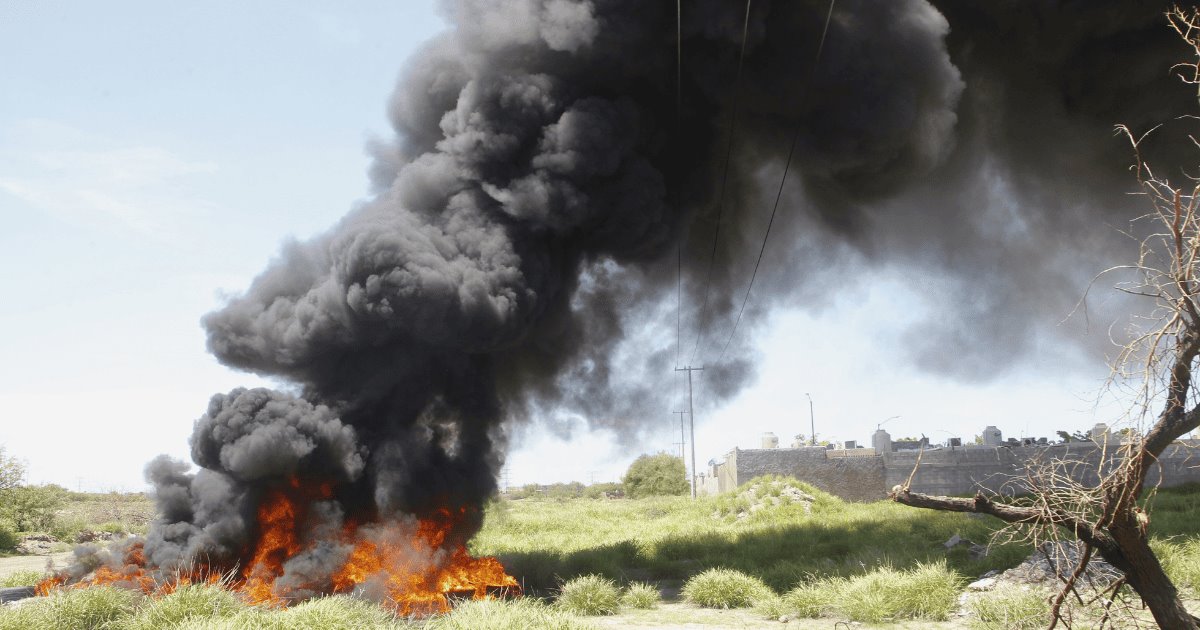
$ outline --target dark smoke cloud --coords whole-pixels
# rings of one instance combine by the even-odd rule
[[[373,195],[321,237],[288,244],[245,293],[203,319],[210,350],[226,365],[282,379],[296,386],[297,397],[254,389],[216,396],[193,436],[194,476],[181,464],[160,459],[147,468],[163,515],[146,542],[147,556],[162,564],[197,556],[236,558],[252,533],[248,523],[265,490],[299,474],[337,484],[318,521],[340,522],[345,515],[397,518],[444,502],[476,506],[493,491],[508,422],[534,417],[577,418],[635,440],[644,419],[662,414],[674,362],[688,360],[697,330],[700,361],[713,361],[735,316],[792,134],[799,134],[784,206],[744,327],[750,329],[777,304],[810,304],[886,267],[907,274],[941,316],[908,338],[914,362],[927,369],[971,379],[992,376],[1037,350],[1083,288],[1081,271],[1110,256],[1105,222],[1120,224],[1134,214],[1122,196],[1129,150],[1109,136],[1116,121],[1142,125],[1187,109],[1166,71],[1177,55],[1154,3],[845,0],[837,4],[820,64],[812,68],[828,5],[824,1],[762,0],[752,3],[743,76],[734,97],[744,4],[723,0],[684,2],[682,112],[676,109],[674,4],[629,0],[457,0],[442,3],[452,27],[409,61],[388,109],[396,138],[371,143]],[[753,357],[742,340],[705,374],[710,404],[733,395],[753,377]],[[685,343],[675,347],[676,246],[683,251]],[[324,548],[294,562],[304,584],[341,551]],[[728,189],[720,185],[732,120],[735,129]]]

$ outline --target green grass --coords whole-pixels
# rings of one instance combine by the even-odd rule
[[[35,585],[48,575],[45,571],[29,570],[22,570],[10,574],[0,580],[0,588],[31,586]]]
[[[99,630],[120,629],[135,613],[138,596],[131,591],[112,587],[96,587],[86,589],[68,590],[29,602],[15,608],[0,609],[0,630],[42,630],[56,628],[79,630]]]
[[[226,618],[234,616],[248,607],[236,595],[220,586],[210,585],[189,585],[181,588],[170,594],[158,599],[147,599],[134,618],[124,625],[123,630],[152,630],[175,627],[192,620],[206,620]]]
[[[835,577],[825,580],[800,584],[780,598],[784,613],[792,613],[799,617],[815,618],[837,611],[836,586],[843,584],[845,579]]]
[[[803,583],[785,594],[780,600],[763,607],[770,616],[785,614],[811,618],[830,616],[871,623],[913,619],[938,621],[947,619],[955,607],[964,582],[962,577],[948,568],[944,562],[920,564],[908,569],[898,569],[886,566],[849,578],[835,576]]]
[[[1049,592],[1043,590],[1009,585],[999,587],[992,591],[978,594],[968,601],[967,609],[976,615],[972,625],[990,630],[1030,630],[1046,627],[1049,615]]]
[[[633,582],[628,585],[621,597],[621,604],[625,607],[635,609],[652,609],[657,607],[661,601],[661,596],[658,589],[652,585],[640,582]]]
[[[600,608],[631,610],[657,601],[657,591],[647,584],[633,583],[623,592],[616,585],[631,580],[689,580],[690,600],[714,606],[753,605],[764,617],[798,616],[875,623],[942,620],[955,608],[965,577],[1015,565],[1028,554],[1023,546],[997,546],[983,562],[956,551],[947,554],[940,544],[954,534],[983,543],[999,524],[989,519],[914,509],[887,502],[853,504],[804,488],[814,499],[810,514],[791,505],[770,504],[743,518],[729,518],[729,508],[737,499],[671,497],[634,500],[542,500],[500,501],[490,507],[483,530],[472,543],[474,553],[498,554],[511,572],[534,592],[539,579],[552,586],[588,574],[588,583],[601,584],[609,602]],[[372,628],[380,630],[419,630],[556,628],[574,630],[592,627],[563,605],[547,605],[536,597],[507,601],[464,602],[450,614],[422,621],[400,619],[374,604],[343,596],[317,599],[283,611],[245,606],[234,595],[209,587],[189,587],[159,601],[111,588],[70,590],[13,607],[0,607],[0,630],[55,628],[102,628],[106,630],[142,630],[146,628],[280,630],[330,628]],[[1200,585],[1200,539],[1193,526],[1200,511],[1200,487],[1158,491],[1151,523],[1155,549],[1172,579],[1193,594]],[[1003,590],[972,597],[971,607],[982,627],[1038,627],[1048,607],[1042,595]],[[1100,620],[1096,610],[1082,608],[1071,612],[1079,620]],[[782,495],[785,485],[762,487],[762,498]],[[41,576],[27,573],[5,582],[31,582]],[[116,529],[124,521],[108,519],[110,524],[89,529]],[[724,576],[701,589],[698,585],[715,575]]]
[[[995,546],[988,557],[974,561],[963,551],[947,555],[941,544],[954,534],[985,544],[1000,523],[992,519],[972,518],[967,515],[916,509],[889,502],[849,503],[811,489],[804,490],[817,497],[810,514],[795,504],[762,509],[743,519],[728,518],[728,498],[663,497],[610,501],[580,499],[566,502],[533,499],[502,501],[488,509],[484,527],[470,544],[474,553],[499,556],[506,566],[531,592],[552,593],[560,579],[596,573],[622,583],[629,579],[684,580],[709,568],[724,567],[758,577],[777,591],[789,590],[807,576],[854,576],[881,566],[905,567],[944,559],[962,575],[976,576],[992,569],[1010,569],[1030,553],[1029,547],[1018,544]]]
[[[619,588],[612,580],[598,575],[585,575],[565,582],[560,591],[556,604],[564,610],[579,615],[591,616],[616,614],[620,606],[621,596]]]
[[[383,630],[406,628],[405,624],[390,613],[373,603],[346,596],[333,596],[314,599],[281,611],[254,609],[259,625],[250,627],[265,630],[356,630],[360,629]],[[241,619],[250,620],[252,615],[243,614]],[[236,617],[229,621],[239,621]],[[246,627],[233,625],[237,628]]]
[[[548,606],[537,599],[524,598],[513,600],[482,600],[465,602],[456,607],[452,614],[432,619],[418,627],[422,630],[593,630],[593,625],[555,607]]]
[[[900,570],[889,567],[881,567],[872,572],[847,579],[845,590],[837,595],[837,611],[853,621],[876,623],[887,620],[906,619],[945,620],[954,609],[958,595],[964,585],[963,578],[950,570],[943,563],[919,564],[912,569]]]
[[[694,576],[685,583],[682,592],[684,599],[696,605],[711,608],[744,608],[749,607],[762,600],[773,598],[775,594],[762,580],[735,570],[714,568]]]

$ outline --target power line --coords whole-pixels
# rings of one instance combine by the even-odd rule
[[[729,124],[729,129],[721,182],[718,198],[716,221],[710,258],[706,273],[702,304],[697,321],[697,331],[696,342],[689,361],[694,361],[703,335],[703,321],[709,298],[712,274],[718,245],[721,221],[726,193],[731,157],[736,131],[737,116],[740,103],[740,89],[742,78],[752,0],[747,0],[737,72],[734,86]]]
[[[795,150],[803,125],[798,121],[792,136],[789,151],[781,180],[750,281],[745,294],[734,325],[725,343],[717,360],[718,365],[723,358],[730,343],[736,332],[742,318],[761,263],[781,198]],[[810,88],[820,61],[836,0],[830,0],[829,7],[808,83]],[[811,90],[805,89],[804,98],[809,94]]]
[[[682,160],[681,140],[683,136],[682,105],[682,0],[677,0],[676,33],[676,51],[677,55],[676,72],[676,132],[675,147],[678,172],[676,178],[681,177],[683,170],[678,163]],[[676,364],[678,365],[681,353],[681,322],[682,300],[682,237],[677,243],[677,319]],[[682,213],[682,199],[681,190],[683,181],[677,181],[675,188],[675,213]]]
[[[682,178],[683,174],[682,161],[683,118],[682,109],[682,0],[677,0],[676,7],[676,120],[675,141],[677,180],[674,188],[675,211],[682,218]],[[676,353],[675,365],[679,365],[682,349],[682,233],[677,243],[677,266]],[[676,373],[674,398],[678,398],[680,383],[679,375]]]

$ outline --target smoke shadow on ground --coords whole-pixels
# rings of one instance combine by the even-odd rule
[[[899,567],[945,559],[951,568],[966,576],[979,575],[989,570],[1011,568],[1027,556],[1031,550],[1020,544],[996,546],[988,557],[976,561],[963,554],[947,554],[942,544],[948,536],[936,525],[914,527],[910,520],[895,522],[881,520],[844,526],[807,522],[743,532],[713,532],[668,536],[648,543],[631,540],[602,544],[566,552],[547,549],[503,553],[498,556],[510,574],[514,575],[527,591],[536,594],[552,594],[569,578],[596,573],[623,583],[634,581],[668,582],[686,579],[705,570],[716,567],[735,569],[759,578],[778,592],[785,592],[811,576],[856,576],[888,564]],[[992,525],[964,518],[954,530],[964,537],[986,541]]]

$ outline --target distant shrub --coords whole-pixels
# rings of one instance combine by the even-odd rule
[[[542,493],[543,498],[563,500],[582,497],[585,490],[584,484],[577,482],[571,482],[567,483],[555,483],[547,485]]]
[[[56,511],[66,503],[67,491],[59,486],[47,485],[43,486],[24,486],[11,489],[5,493],[5,503],[0,507],[4,512],[4,516],[11,520],[19,531],[48,531],[53,527]]]
[[[1022,630],[1046,627],[1049,614],[1048,594],[1040,590],[1009,585],[999,587],[992,591],[980,594],[968,600],[967,609],[975,615],[973,625],[991,630]]]
[[[622,481],[625,493],[631,498],[680,495],[688,493],[690,488],[684,463],[682,458],[665,453],[660,453],[653,455],[640,455],[629,467]]]
[[[48,532],[60,541],[68,543],[75,543],[78,536],[82,531],[87,530],[89,525],[86,519],[77,516],[73,517],[56,516],[55,515],[52,519]]]
[[[621,596],[619,589],[613,581],[602,576],[593,574],[575,578],[563,584],[557,602],[562,609],[576,614],[590,616],[615,614],[619,608]]]
[[[621,482],[604,482],[592,484],[586,487],[583,494],[584,497],[592,499],[598,499],[613,495],[618,496],[622,496],[624,492]]]
[[[700,606],[712,608],[742,608],[751,606],[758,601],[774,597],[775,593],[761,580],[738,571],[717,568],[708,570],[693,577],[685,583],[682,593],[686,600]]]
[[[114,521],[110,521],[99,524],[95,528],[96,530],[114,534],[122,534],[129,533],[130,528],[124,523]]]
[[[16,546],[20,543],[20,539],[11,523],[4,521],[0,521],[0,552],[6,552],[14,550]]]
[[[660,594],[657,588],[649,584],[638,582],[632,582],[626,588],[624,593],[621,598],[621,603],[628,608],[639,609],[651,609],[657,607],[661,600]]]

